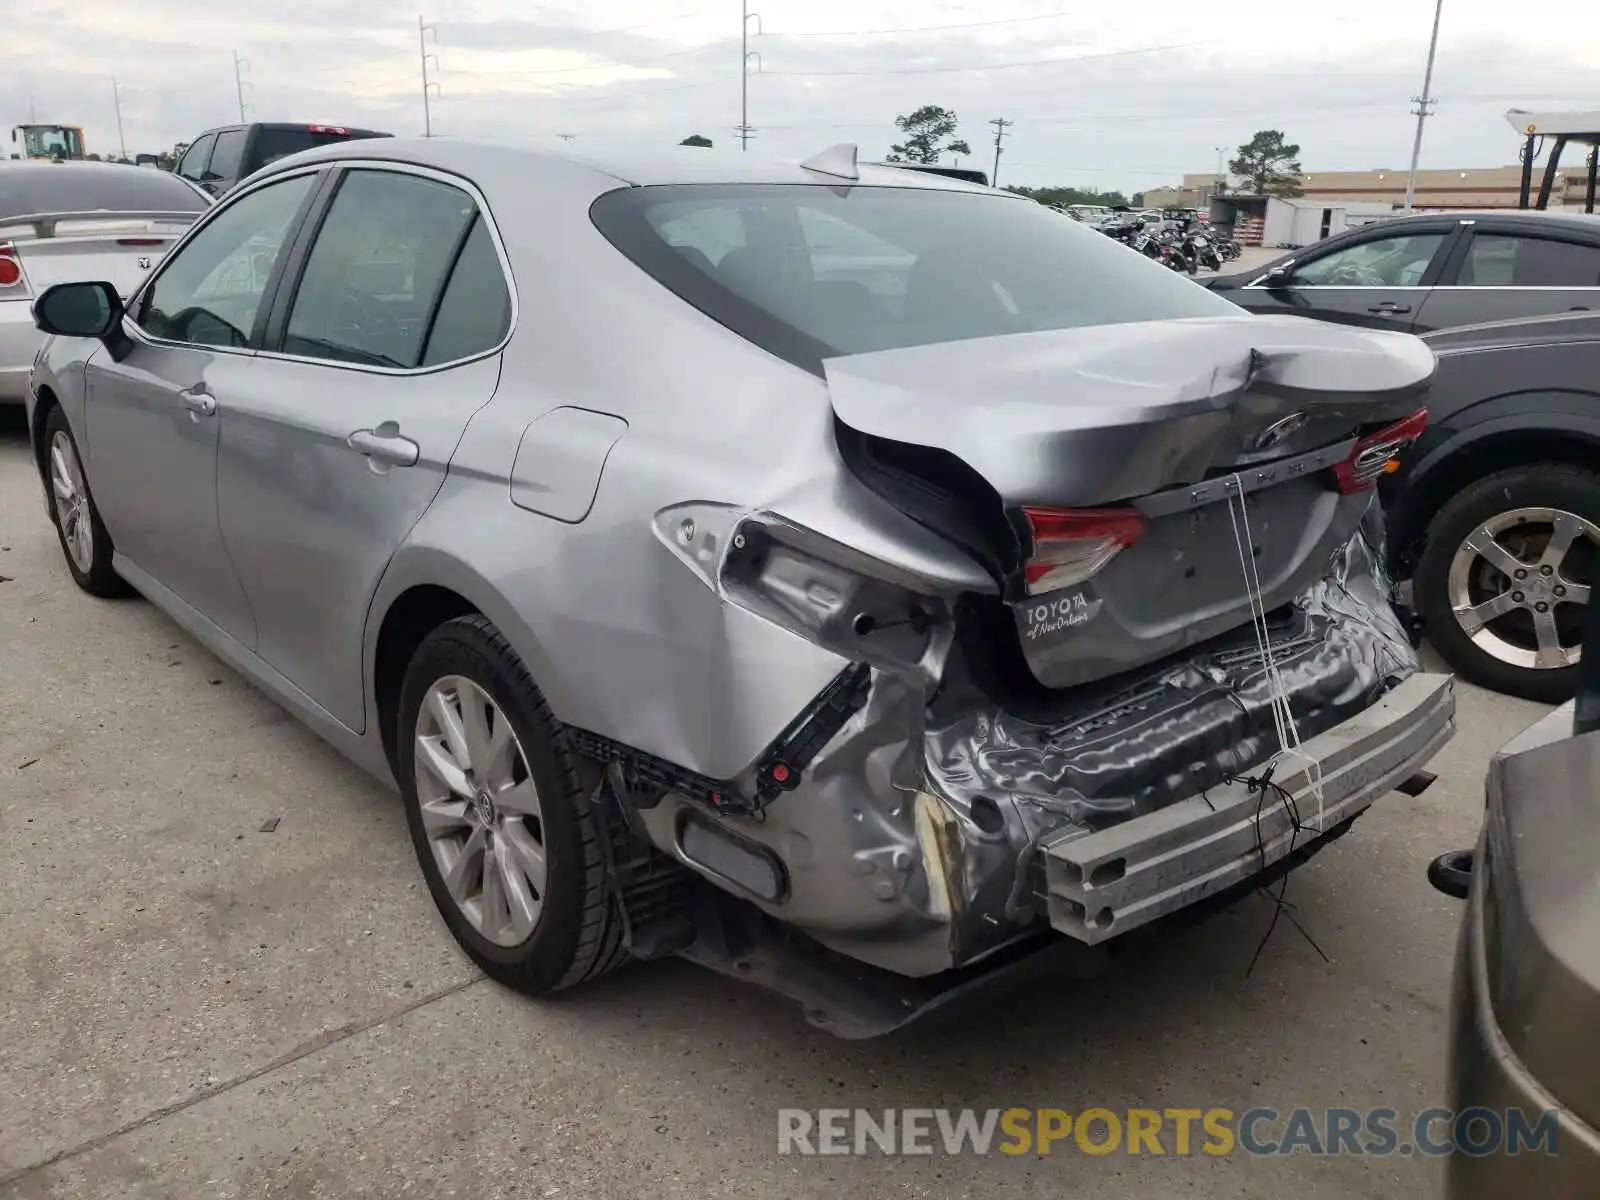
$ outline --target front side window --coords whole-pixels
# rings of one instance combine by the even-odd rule
[[[248,343],[271,273],[316,176],[306,173],[254,190],[223,209],[170,258],[141,299],[137,321],[148,334],[159,339],[202,345],[242,347]]]
[[[1497,234],[1476,234],[1457,282],[1463,286],[1565,287],[1600,287],[1600,247],[1545,238]]]
[[[309,254],[292,304],[282,348],[285,353],[369,365],[410,368],[420,365],[429,322],[447,276],[470,233],[478,210],[473,199],[458,187],[402,172],[360,169],[346,173]]]
[[[176,169],[176,173],[197,183],[204,178],[216,139],[216,135],[209,134],[202,137],[187,149]]]
[[[1296,269],[1290,277],[1290,286],[1407,287],[1419,284],[1445,237],[1444,233],[1419,233],[1380,238],[1334,251]]]
[[[1237,315],[1234,305],[1105,237],[1029,200],[976,192],[906,187],[733,184],[629,187],[602,195],[590,211],[597,228],[627,257],[670,290],[757,345],[814,372],[827,357],[997,335],[1172,318]]]

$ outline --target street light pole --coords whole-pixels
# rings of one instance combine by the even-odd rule
[[[1412,213],[1416,181],[1425,121],[1434,103],[1431,97],[1431,81],[1435,62],[1443,0],[1437,0],[1425,72],[1424,84],[1421,96],[1416,98],[1417,102],[1417,124],[1406,192],[1404,212]]]

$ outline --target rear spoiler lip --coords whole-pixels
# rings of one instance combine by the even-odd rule
[[[41,213],[0,218],[0,240],[15,241],[20,237],[12,231],[22,226],[32,228],[32,240],[42,240],[56,237],[56,224],[65,221],[76,222],[99,221],[109,222],[166,221],[181,221],[191,225],[203,215],[206,210],[192,211],[160,210],[98,210]]]

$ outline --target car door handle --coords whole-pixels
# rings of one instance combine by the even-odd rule
[[[215,415],[217,404],[215,397],[199,388],[183,389],[178,393],[180,401],[192,418],[209,417]]]
[[[1369,307],[1367,311],[1375,314],[1392,315],[1408,313],[1412,310],[1410,305],[1401,305],[1388,301],[1383,301],[1376,305]]]
[[[384,422],[375,429],[362,429],[351,433],[347,439],[348,445],[377,464],[406,467],[413,466],[419,461],[420,447],[414,441],[399,435],[397,425],[392,422]]]

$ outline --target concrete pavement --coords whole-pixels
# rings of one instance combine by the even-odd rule
[[[328,750],[141,600],[98,602],[73,587],[40,502],[18,415],[0,410],[0,924],[0,1196],[21,1198],[452,1197],[852,1197],[1104,1195],[1343,1198],[1433,1194],[1438,1163],[1416,1158],[1088,1157],[1069,1147],[1047,1158],[793,1158],[775,1152],[778,1107],[1200,1107],[1384,1106],[1411,1112],[1441,1101],[1445,1003],[1458,907],[1429,889],[1422,872],[1430,856],[1474,840],[1487,754],[1542,708],[1463,688],[1458,737],[1433,764],[1440,781],[1419,800],[1392,794],[1290,882],[1289,898],[1332,962],[1326,962],[1283,924],[1253,974],[1244,973],[1272,910],[1255,897],[1183,937],[1161,940],[1093,985],[1048,983],[874,1043],[844,1043],[809,1027],[788,1006],[677,961],[636,967],[553,1001],[533,1002],[486,983],[455,950],[422,886],[397,800]]]

